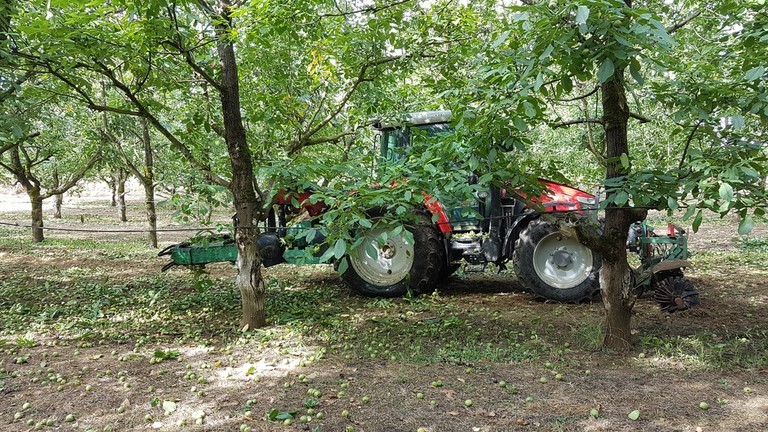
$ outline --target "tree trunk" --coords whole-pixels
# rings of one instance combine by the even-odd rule
[[[62,215],[61,210],[63,202],[63,194],[55,194],[54,197],[54,212],[53,217],[56,219],[61,219]]]
[[[600,285],[602,289],[602,300],[606,312],[604,327],[604,347],[621,352],[629,350],[632,344],[631,333],[631,312],[636,299],[636,294],[632,282],[631,271],[627,259],[626,241],[628,230],[633,221],[630,212],[619,208],[611,208],[606,210],[606,217],[603,240],[606,250],[602,251],[602,266],[600,272]]]
[[[241,117],[238,74],[233,44],[227,41],[231,22],[228,0],[221,0],[219,5],[222,9],[222,16],[225,21],[216,25],[218,40],[217,50],[221,64],[221,80],[220,95],[225,133],[225,137],[232,168],[232,178],[230,189],[233,195],[236,214],[235,240],[238,248],[238,257],[237,261],[238,271],[236,282],[241,294],[242,306],[242,317],[240,327],[246,330],[266,326],[264,306],[265,287],[261,272],[261,261],[256,240],[258,233],[254,221],[261,219],[261,200],[256,190],[257,186],[253,171],[252,159]]]
[[[121,222],[127,222],[127,218],[125,198],[125,185],[127,177],[121,169],[117,175],[116,181],[117,203],[118,217]]]
[[[144,187],[145,195],[145,204],[148,222],[149,226],[148,241],[150,247],[157,248],[158,241],[157,234],[157,218],[155,202],[153,158],[153,154],[150,141],[149,126],[147,119],[143,119],[142,123],[143,131],[142,137],[144,150],[144,173],[140,178]]]
[[[236,228],[236,241],[238,248],[238,257],[237,261],[238,271],[236,282],[241,294],[242,308],[242,315],[240,326],[244,330],[259,328],[266,325],[264,305],[265,287],[261,272],[261,260],[258,252],[256,240],[258,233],[253,227]],[[238,215],[245,214],[241,206]]]
[[[148,238],[148,243],[150,247],[157,248],[158,244],[157,227],[157,218],[155,202],[154,184],[144,184],[146,207],[147,219],[149,227]]]
[[[54,194],[54,212],[53,217],[56,219],[62,219],[61,209],[63,201],[63,192],[58,194]],[[60,180],[57,169],[52,172],[53,184],[54,189],[58,189],[60,186]]]
[[[603,259],[600,275],[603,302],[606,312],[604,330],[604,346],[615,351],[628,351],[631,347],[631,312],[636,299],[636,294],[631,281],[631,270],[627,261],[626,241],[630,225],[646,213],[626,207],[610,204],[606,210],[604,233],[602,237],[602,246],[600,251]],[[623,154],[629,155],[627,128],[629,116],[625,87],[623,68],[616,68],[614,75],[602,85],[602,104],[604,115],[606,154],[607,152],[606,180],[626,175],[630,169],[621,164],[620,159]],[[610,201],[613,194],[611,191],[607,197]]]
[[[44,241],[44,235],[42,227],[44,226],[43,221],[43,200],[39,189],[35,188],[27,188],[27,192],[32,206],[31,214],[32,224],[31,222],[33,239],[34,242],[40,242]]]
[[[113,181],[109,181],[107,182],[111,192],[111,199],[110,203],[111,207],[115,207],[117,206],[116,195],[116,183]]]

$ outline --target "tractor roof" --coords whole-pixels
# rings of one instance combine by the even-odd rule
[[[417,112],[404,114],[393,120],[387,120],[377,119],[372,122],[375,129],[389,129],[399,127],[405,125],[422,125],[442,123],[448,123],[451,119],[451,111],[447,110],[441,110],[439,111],[431,111]]]

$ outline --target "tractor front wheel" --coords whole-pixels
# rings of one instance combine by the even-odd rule
[[[365,233],[363,242],[345,258],[349,264],[342,278],[352,290],[361,295],[377,297],[394,297],[406,295],[409,291],[415,295],[433,290],[439,278],[444,259],[439,233],[427,215],[420,215],[413,226],[404,227],[412,234],[412,241],[401,232],[396,235],[381,236],[386,233],[390,234],[391,229],[375,227]]]
[[[543,219],[532,220],[521,233],[515,245],[512,262],[515,272],[522,285],[533,292],[537,297],[558,302],[575,303],[590,300],[599,290],[599,269],[601,265],[601,257],[579,242],[575,234],[561,229],[557,223]]]

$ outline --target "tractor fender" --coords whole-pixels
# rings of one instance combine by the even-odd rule
[[[683,268],[691,268],[692,266],[689,261],[681,259],[668,259],[670,260],[665,260],[651,267],[651,270],[654,274],[659,272],[673,270]]]
[[[436,224],[439,230],[444,235],[452,233],[452,228],[446,212],[441,204],[434,196],[429,194],[426,192],[422,192],[424,199],[424,205],[429,211],[433,217],[437,214]]]
[[[515,212],[516,218],[514,222],[511,226],[507,228],[502,248],[504,257],[511,258],[516,242],[523,229],[534,219],[539,216],[531,209],[526,207],[521,203],[519,201],[515,206]]]

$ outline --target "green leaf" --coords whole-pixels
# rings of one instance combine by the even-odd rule
[[[639,84],[637,85],[644,86],[644,79],[641,73],[641,67],[639,62],[635,58],[629,63],[629,68],[630,74],[634,80]]]
[[[616,205],[621,206],[622,206],[628,202],[629,196],[627,192],[623,190],[621,190],[616,193],[613,197],[613,201]]]
[[[319,261],[325,263],[329,261],[333,256],[334,258],[334,248],[328,248],[319,259]]]
[[[376,260],[378,259],[378,251],[376,247],[370,242],[366,242],[365,245],[365,253],[373,259]]]
[[[273,421],[282,421],[288,419],[293,419],[293,414],[294,413],[290,412],[281,411],[277,409],[272,409],[268,414],[268,420]]]
[[[630,168],[630,164],[629,159],[626,153],[622,153],[620,157],[620,161],[622,166],[624,169],[628,169]]]
[[[469,165],[470,169],[474,171],[475,170],[477,169],[479,162],[477,158],[473,155],[472,155],[469,160]]]
[[[536,110],[533,105],[529,102],[524,100],[523,104],[524,110],[527,117],[532,118],[536,117]]]
[[[412,231],[405,230],[404,232],[403,230],[403,239],[405,243],[413,245],[415,242]]]
[[[346,259],[344,259],[340,261],[338,266],[337,271],[339,275],[342,275],[347,271],[348,267],[348,260]]]
[[[334,247],[333,252],[335,259],[339,259],[343,257],[346,251],[346,244],[344,240],[342,239],[338,239],[335,244]]]
[[[584,5],[580,5],[577,9],[575,20],[575,21],[577,25],[581,25],[586,23],[590,13],[590,8]]]
[[[398,236],[402,233],[403,229],[403,225],[399,225],[397,226],[391,230],[389,234],[390,238],[394,238]]]
[[[678,207],[678,203],[676,199],[672,197],[668,197],[667,204],[669,209],[674,210],[676,210]]]
[[[746,72],[747,73],[743,76],[745,80],[751,82],[756,80],[765,74],[765,68],[762,66],[756,66],[758,67],[753,68]]]
[[[370,220],[366,219],[359,219],[358,222],[361,227],[367,228],[371,228],[372,226],[372,224]]]
[[[615,67],[613,62],[610,58],[606,58],[601,65],[598,71],[598,78],[600,83],[604,83],[610,79],[614,75]]]
[[[693,221],[692,226],[693,232],[698,232],[698,230],[702,222],[703,218],[703,211],[701,210],[700,209]]]
[[[734,195],[734,191],[731,185],[727,183],[722,183],[719,189],[719,195],[721,199],[727,203],[730,203],[733,199]]]
[[[740,167],[740,170],[747,176],[751,178],[756,178],[760,176],[760,174],[755,170],[751,168],[747,167]]]
[[[544,60],[548,58],[552,53],[554,50],[554,46],[551,44],[549,44],[545,50],[541,55],[539,58],[540,60]]]
[[[739,235],[747,235],[755,228],[755,223],[752,217],[747,215],[742,220],[739,225],[738,230]]]
[[[497,37],[497,39],[492,43],[491,47],[492,49],[496,48],[506,41],[509,36],[510,32],[511,31],[505,31]]]
[[[154,352],[153,356],[160,359],[165,360],[175,359],[179,357],[180,354],[178,350],[174,349],[174,350],[165,351],[161,349],[156,349]]]
[[[738,114],[733,114],[730,119],[731,121],[731,127],[736,130],[743,128],[745,124],[745,119],[742,115]]]
[[[628,414],[628,418],[631,420],[635,421],[636,420],[640,417],[640,411],[638,410],[634,410]]]
[[[686,211],[685,215],[683,216],[683,220],[687,221],[687,220],[691,218],[695,212],[696,208],[697,207],[691,206],[689,206]]]

